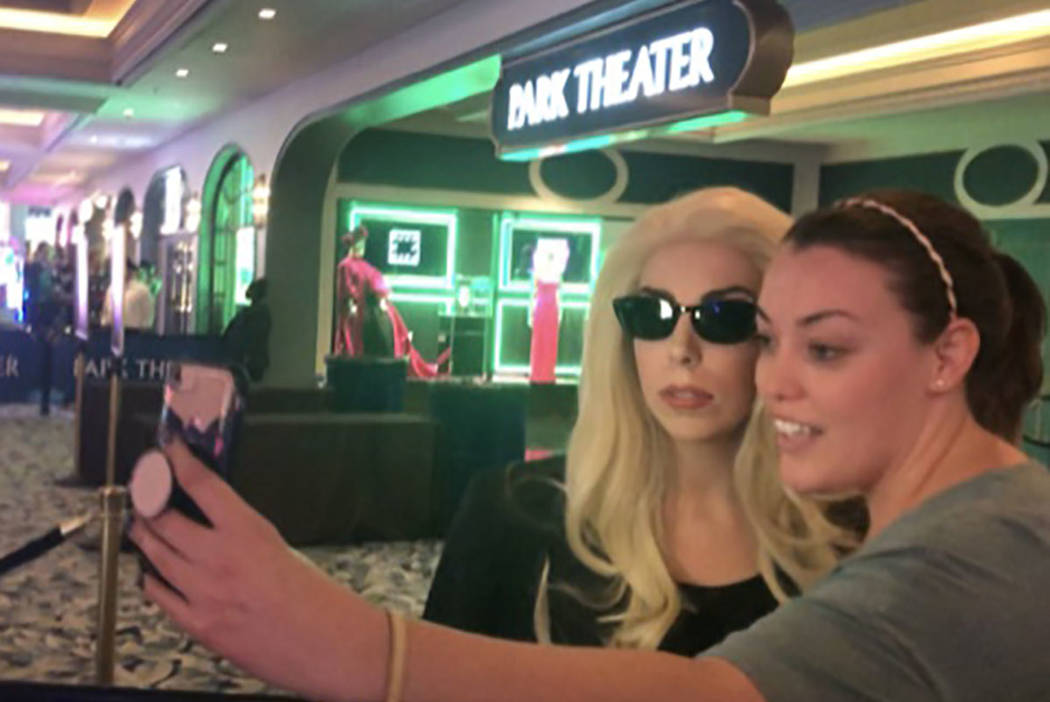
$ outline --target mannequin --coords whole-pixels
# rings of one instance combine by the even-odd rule
[[[408,358],[408,375],[413,377],[432,378],[438,374],[437,367],[448,356],[448,351],[434,363],[427,362],[412,345],[411,334],[393,302],[389,300],[391,290],[380,271],[364,259],[368,230],[363,226],[359,226],[342,237],[348,248],[347,254],[338,266],[337,296],[339,317],[334,350],[336,355]]]
[[[554,239],[542,238],[537,241],[532,260],[533,265],[534,293],[531,318],[532,330],[530,349],[530,381],[534,383],[554,383],[557,357],[560,316],[559,299],[559,289],[569,256],[569,245],[565,239]]]
[[[396,355],[392,338],[391,326],[387,317],[388,297],[390,290],[381,272],[364,259],[365,248],[368,232],[364,226],[359,226],[343,236],[342,240],[348,247],[348,252],[338,266],[338,325],[335,343],[335,354],[351,356],[387,356]]]

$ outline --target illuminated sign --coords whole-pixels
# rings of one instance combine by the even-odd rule
[[[363,258],[376,267],[395,288],[439,289],[452,290],[455,264],[458,217],[454,211],[367,204],[351,202],[346,222],[340,228],[341,234],[362,225],[368,230]]]
[[[389,230],[388,245],[388,263],[392,266],[419,267],[421,258],[421,240],[422,232],[418,229],[403,229],[393,228]]]
[[[561,288],[563,292],[589,295],[597,274],[598,252],[601,233],[601,220],[585,218],[561,218],[512,213],[503,213],[500,225],[501,230],[499,256],[499,290],[504,291],[532,292],[537,274],[536,263],[544,264],[537,260],[537,253],[552,246],[563,248],[567,255],[560,268]]]
[[[644,128],[666,126],[706,116],[721,115],[732,122],[750,114],[768,114],[770,98],[779,90],[792,59],[793,30],[787,13],[775,0],[695,0],[666,7],[532,55],[506,61],[493,95],[492,132],[501,158],[540,147],[565,146],[569,141],[634,130],[637,137],[650,134]]]
[[[528,299],[505,298],[496,303],[493,367],[497,373],[520,374],[529,373],[529,343],[531,335],[525,322],[533,302]],[[559,306],[563,319],[559,326],[559,356],[576,356],[582,349],[583,329],[591,303],[586,300],[573,301],[562,301]],[[578,376],[581,371],[580,363],[558,363],[554,372],[560,376]],[[580,347],[573,353],[573,346]]]
[[[183,202],[185,187],[183,171],[180,167],[174,166],[163,172],[163,218],[160,227],[160,233],[165,235],[179,232],[182,225]]]
[[[235,272],[234,301],[236,305],[247,305],[251,302],[247,297],[247,290],[254,279],[256,232],[255,227],[250,226],[237,229],[236,238]]]

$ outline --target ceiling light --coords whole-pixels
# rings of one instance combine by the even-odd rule
[[[1050,9],[1033,12],[869,48],[794,65],[789,69],[783,87],[796,86],[872,70],[883,69],[984,48],[990,48],[1050,34]]]
[[[277,14],[275,9],[271,8],[263,8],[259,10],[258,15],[259,19],[264,20],[272,20]]]
[[[10,160],[0,160],[0,172],[4,172],[8,171],[11,165]]]
[[[228,44],[223,42],[217,42],[212,46],[212,50],[214,53],[221,54],[226,52],[228,48]]]
[[[43,122],[46,114],[42,111],[13,109],[8,109],[0,108],[0,124],[37,127]]]
[[[176,77],[181,78],[187,78],[190,72],[188,68],[178,68],[175,72]]]
[[[130,107],[123,110],[123,116],[126,118],[132,118],[134,115],[134,110]]]
[[[95,144],[99,143],[99,137],[96,135],[92,135],[90,138],[90,143]]]
[[[121,16],[100,18],[81,16],[67,16],[56,12],[13,9],[0,9],[0,27],[18,30],[95,37],[100,38],[108,38]]]

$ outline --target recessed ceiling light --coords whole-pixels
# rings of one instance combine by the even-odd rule
[[[274,18],[277,13],[275,9],[271,8],[263,8],[259,10],[258,17],[262,20],[270,20]]]
[[[0,160],[0,172],[4,172],[10,169],[11,163],[9,160]]]
[[[41,125],[46,116],[44,111],[0,108],[0,124],[8,125],[36,127]]]
[[[123,112],[124,117],[129,118],[133,117],[134,115],[134,110],[131,108],[126,108]]]
[[[212,50],[214,53],[221,54],[226,52],[228,48],[228,44],[223,42],[217,42],[212,45]]]
[[[178,68],[175,72],[176,77],[181,78],[187,78],[190,72],[188,68]]]
[[[99,143],[99,137],[96,135],[92,135],[90,138],[90,143],[95,144]]]

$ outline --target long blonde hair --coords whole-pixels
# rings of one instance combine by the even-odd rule
[[[634,362],[631,341],[621,332],[612,310],[612,299],[636,289],[644,263],[659,248],[676,241],[720,240],[743,252],[762,272],[768,267],[778,241],[792,223],[790,218],[758,197],[731,187],[701,189],[649,210],[609,249],[595,286],[585,333],[578,417],[569,440],[566,467],[566,537],[573,554],[592,571],[611,580],[608,592],[578,597],[595,607],[608,610],[626,599],[626,606],[601,619],[614,624],[609,646],[656,649],[682,608],[679,590],[663,558],[661,509],[666,487],[666,468],[673,459],[669,437],[645,407]],[[818,505],[787,494],[778,480],[772,429],[757,403],[748,421],[734,463],[734,484],[759,542],[759,570],[778,601],[787,596],[775,572],[777,566],[802,589],[826,572],[835,563],[835,544],[849,538],[825,520]],[[533,616],[538,640],[549,641],[548,587],[562,587],[572,593],[572,585],[548,583],[549,562],[544,566]]]

